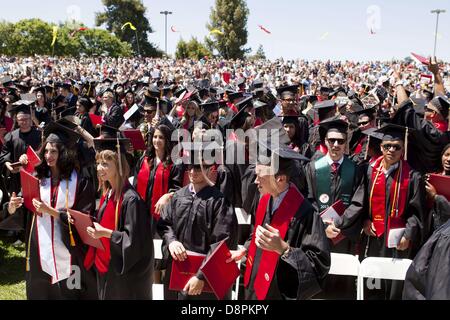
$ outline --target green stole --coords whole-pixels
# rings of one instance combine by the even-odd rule
[[[331,166],[328,164],[327,157],[323,157],[315,162],[316,180],[316,186],[317,192],[316,197],[319,207],[319,212],[323,211],[332,205],[331,198]],[[350,204],[352,195],[354,178],[356,171],[356,165],[344,155],[344,159],[339,169],[340,170],[341,184],[341,193],[340,198],[347,208]],[[338,202],[338,199],[334,200]]]

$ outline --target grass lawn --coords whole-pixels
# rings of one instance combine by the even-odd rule
[[[22,300],[26,299],[25,286],[25,245],[15,248],[11,245],[11,240],[0,236],[0,300]]]

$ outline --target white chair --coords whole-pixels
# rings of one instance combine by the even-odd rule
[[[154,246],[154,258],[157,259],[161,260],[163,258],[162,251],[162,239],[155,239],[153,240]]]
[[[238,300],[239,292],[239,288],[241,275],[239,275],[236,280],[235,285],[234,291],[233,289],[232,291],[231,300]],[[239,260],[238,265],[239,270],[241,270],[241,260],[240,262]],[[238,249],[244,248],[243,247],[242,245],[238,245]]]
[[[153,284],[152,288],[153,296],[153,300],[157,300],[160,301],[164,300],[164,285],[162,284]]]
[[[412,262],[412,260],[406,259],[397,259],[377,257],[368,257],[362,261],[360,266],[357,285],[358,292],[357,297],[358,300],[364,300],[364,278],[382,279],[395,280],[404,280],[408,269]]]
[[[250,225],[251,223],[251,215],[248,215],[243,208],[235,208],[235,212],[238,222],[239,225]]]
[[[360,263],[358,256],[347,254],[331,253],[331,265],[330,269],[329,274],[336,275],[352,276],[357,277],[359,273]]]
[[[153,284],[152,288],[153,296],[153,300],[164,300],[164,285],[162,284]],[[153,240],[154,248],[154,258],[157,259],[161,260],[163,256],[162,255],[162,239],[155,239]]]

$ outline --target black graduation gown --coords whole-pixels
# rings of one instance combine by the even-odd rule
[[[434,233],[417,254],[407,272],[404,284],[403,297],[404,300],[450,300],[450,220],[436,231]]]
[[[114,128],[118,128],[123,124],[125,120],[124,118],[124,114],[123,110],[121,106],[117,104],[113,104],[109,109],[105,116],[104,117],[105,124]]]
[[[123,201],[120,210],[120,216],[118,226],[118,230],[114,231],[110,240],[111,245],[110,250],[111,258],[108,271],[103,277],[97,273],[97,286],[100,300],[152,300],[152,293],[154,254],[152,234],[148,231],[152,229],[152,220],[143,201],[131,185],[127,185],[123,191]],[[97,220],[101,221],[107,204],[107,200],[99,210]]]
[[[81,118],[80,127],[84,129],[91,135],[95,138],[98,134],[97,130],[95,129],[89,116],[86,112],[85,114],[81,115]]]
[[[178,241],[182,243],[186,250],[208,255],[210,254],[214,245],[228,237],[227,244],[231,251],[237,248],[237,220],[233,207],[216,187],[205,187],[198,193],[194,195],[190,192],[189,185],[177,191],[167,206],[164,207],[161,217],[157,224],[157,229],[159,234],[163,240],[163,251],[168,251],[169,244],[174,241]],[[168,291],[168,287],[170,278],[172,259],[169,252],[169,263],[164,281],[165,290],[164,295],[166,299],[177,299],[196,300],[215,299],[215,295],[208,293],[204,293],[199,296],[184,296],[180,293],[176,294],[172,291]],[[201,280],[206,281],[200,270],[196,276]]]
[[[320,218],[315,212],[309,201],[305,199],[295,214],[293,219],[290,224],[284,240],[290,244],[291,252],[287,258],[281,257],[280,258],[265,300],[300,300],[309,299],[322,290],[324,280],[328,273],[331,263],[330,250],[328,240],[324,231],[323,224]],[[256,300],[257,298],[253,288],[255,279],[262,254],[262,249],[257,248],[249,284],[245,296],[247,300]],[[266,213],[263,224],[270,224],[272,219],[271,211],[273,200],[271,197]],[[250,240],[245,247],[249,248]]]
[[[416,170],[422,173],[436,172],[440,170],[441,164],[441,155],[443,147],[450,142],[450,131],[443,133],[436,129],[432,123],[424,119],[417,114],[413,106],[412,102],[409,100],[400,106],[391,123],[403,126],[407,126],[416,130],[413,132],[410,131],[408,147],[408,163]]]
[[[77,232],[75,226],[71,226],[76,246],[72,247],[70,244],[70,237],[67,214],[65,210],[60,210],[60,219],[62,227],[63,242],[70,252],[72,266],[76,266],[79,268],[81,277],[80,281],[81,289],[69,289],[68,285],[73,281],[69,278],[52,285],[50,276],[42,270],[38,250],[37,226],[36,221],[31,231],[30,254],[30,271],[25,274],[27,299],[32,300],[94,300],[98,298],[96,287],[95,275],[92,271],[88,271],[83,267],[84,258],[88,248],[82,241]],[[77,186],[77,193],[72,209],[86,213],[93,213],[95,209],[95,191],[91,182],[85,178],[79,176]],[[29,222],[28,229],[31,228],[31,222]],[[27,242],[29,235],[27,231]]]
[[[393,248],[391,249],[386,247],[386,243],[387,231],[379,238],[373,237],[369,237],[363,233],[361,246],[365,253],[360,257],[363,259],[367,257],[376,257],[403,258],[412,259],[429,236],[432,225],[432,216],[428,214],[425,205],[425,188],[423,180],[420,173],[411,169],[409,177],[410,179],[406,201],[406,206],[403,214],[403,218],[406,223],[405,236],[412,241],[410,248],[404,251],[399,251]],[[387,281],[381,281],[381,290],[366,290],[365,294],[368,298],[385,299],[392,300],[401,299],[403,287],[403,281]],[[388,208],[390,201],[390,191],[386,196],[385,230],[387,230],[388,215],[391,210]],[[368,184],[367,193],[371,191],[372,185],[371,177],[373,169],[372,166],[368,166],[367,177]],[[389,175],[386,184],[386,190],[390,190],[393,183],[393,177],[399,168]],[[363,221],[369,218],[368,214],[369,210],[365,210]]]
[[[359,235],[362,228],[362,220],[364,208],[364,196],[365,190],[363,180],[363,171],[356,167],[354,178],[352,177],[353,183],[351,203],[344,213],[341,220],[335,222],[336,227],[340,229],[345,238],[338,243],[334,245],[330,239],[328,239],[332,252],[348,254],[359,254]],[[355,299],[356,295],[355,280],[349,277],[344,277],[333,275],[327,277],[323,291],[315,298],[324,299]],[[315,162],[310,162],[306,167],[306,178],[308,182],[308,199],[318,213],[319,210],[317,195],[317,182],[316,177]],[[331,186],[330,203],[333,204],[340,199],[342,190],[342,183],[341,168],[337,174],[331,173],[330,180]],[[324,223],[323,227],[325,231],[327,226]]]
[[[36,129],[37,128],[32,127],[31,131],[24,133],[17,129],[9,133],[5,136],[5,143],[3,146],[0,156],[0,165],[4,166],[3,165],[7,162],[15,163],[19,161],[20,156],[26,153],[28,146],[30,146],[36,151],[38,150],[41,144],[41,132]],[[10,177],[9,183],[7,183],[8,190],[10,193],[14,192],[18,193],[20,190],[20,174],[12,174]]]
[[[444,224],[450,219],[450,203],[444,196],[438,195],[437,195],[433,202],[433,205],[430,211],[430,213],[433,217],[433,230],[437,229]]]
[[[168,187],[168,193],[177,191],[182,187],[184,174],[184,165],[176,165],[174,164],[171,169],[169,176]],[[157,168],[157,166],[153,166],[150,172],[150,175],[148,179],[147,191],[146,194],[148,208],[149,207],[156,204],[150,204],[152,196],[154,180]],[[133,186],[136,190],[138,181],[138,175],[143,163],[145,156],[144,156],[139,159],[134,169],[134,173]]]
[[[36,108],[35,111],[35,115],[37,119],[39,124],[41,124],[43,121],[46,125],[47,124],[52,120],[51,117],[49,110],[50,110],[50,104],[46,103],[45,108],[46,109],[40,109],[39,112]]]

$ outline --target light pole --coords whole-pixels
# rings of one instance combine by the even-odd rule
[[[159,13],[165,15],[165,53],[167,57],[167,33],[168,29],[167,28],[167,16],[170,14],[172,14],[172,12],[165,10],[167,11],[163,11]]]
[[[435,37],[434,48],[434,52],[433,57],[436,57],[436,53],[437,39],[438,31],[439,15],[446,12],[446,10],[438,9],[434,10],[432,10],[431,13],[434,14],[435,12],[436,16],[436,26]]]

